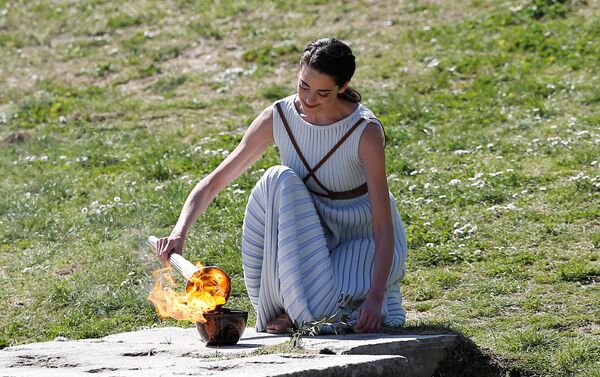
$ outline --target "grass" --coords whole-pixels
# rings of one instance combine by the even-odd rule
[[[410,329],[426,329],[435,326],[462,334],[510,375],[539,376],[569,375],[596,376],[600,359],[600,290],[600,227],[599,82],[597,66],[600,13],[596,1],[529,0],[507,3],[488,1],[433,2],[429,1],[381,2],[376,6],[356,2],[290,1],[174,2],[132,1],[125,7],[111,1],[14,3],[0,0],[0,225],[0,297],[5,303],[0,320],[0,347],[62,337],[89,338],[150,326],[189,324],[158,320],[146,297],[158,262],[145,245],[146,236],[168,234],[190,189],[231,151],[252,119],[273,100],[293,92],[298,54],[308,41],[326,34],[350,41],[359,65],[353,84],[386,126],[388,180],[407,228],[410,252],[403,288]],[[252,310],[245,291],[239,255],[244,207],[250,191],[264,170],[279,161],[272,148],[258,163],[218,196],[191,231],[185,246],[188,258],[223,267],[233,277],[233,295],[228,306]]]

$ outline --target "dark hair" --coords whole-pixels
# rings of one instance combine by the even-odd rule
[[[300,60],[300,67],[305,65],[332,77],[337,86],[341,87],[351,79],[355,71],[355,58],[349,46],[342,42],[334,38],[321,38],[310,43],[305,47]],[[338,94],[338,97],[345,99],[352,102],[361,102],[361,96],[359,92],[352,88],[348,87],[344,92]]]

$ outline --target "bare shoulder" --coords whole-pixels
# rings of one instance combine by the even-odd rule
[[[273,133],[273,106],[271,105],[264,109],[255,119],[251,124],[247,130],[245,136],[245,140],[250,140],[254,143],[265,144],[269,144],[274,142]]]
[[[365,153],[369,153],[378,150],[383,150],[384,142],[384,138],[381,126],[375,122],[369,122],[364,129],[360,138],[359,147],[359,154],[362,160]]]
[[[271,125],[272,127],[273,111],[274,105],[270,105],[264,109],[263,110],[256,119],[257,120],[258,120],[263,124]]]

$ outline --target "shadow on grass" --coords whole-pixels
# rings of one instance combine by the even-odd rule
[[[448,350],[447,354],[433,374],[433,377],[523,377],[528,376],[513,366],[510,361],[493,354],[487,350],[478,346],[469,338],[452,327],[444,325],[421,324],[419,325],[412,325],[396,328],[385,328],[384,332],[388,334],[403,335],[436,335],[445,334],[457,336],[456,344],[454,348]]]

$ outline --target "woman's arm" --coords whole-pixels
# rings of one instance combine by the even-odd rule
[[[359,156],[363,164],[366,177],[372,214],[372,227],[375,245],[374,265],[371,286],[366,299],[359,309],[359,317],[357,323],[357,330],[361,332],[376,331],[381,325],[381,308],[384,299],[385,289],[392,263],[394,243],[394,234],[385,166],[385,159],[384,146],[381,128],[377,125],[369,124],[364,130],[359,143]]]
[[[241,141],[231,154],[226,157],[216,169],[198,183],[189,194],[184,204],[177,222],[169,237],[160,238],[157,247],[158,256],[164,264],[168,264],[168,257],[172,252],[181,253],[183,249],[183,242],[190,228],[195,221],[204,211],[221,190],[237,178],[257,160],[274,141],[272,122],[273,107],[269,106],[254,120],[246,131]]]

